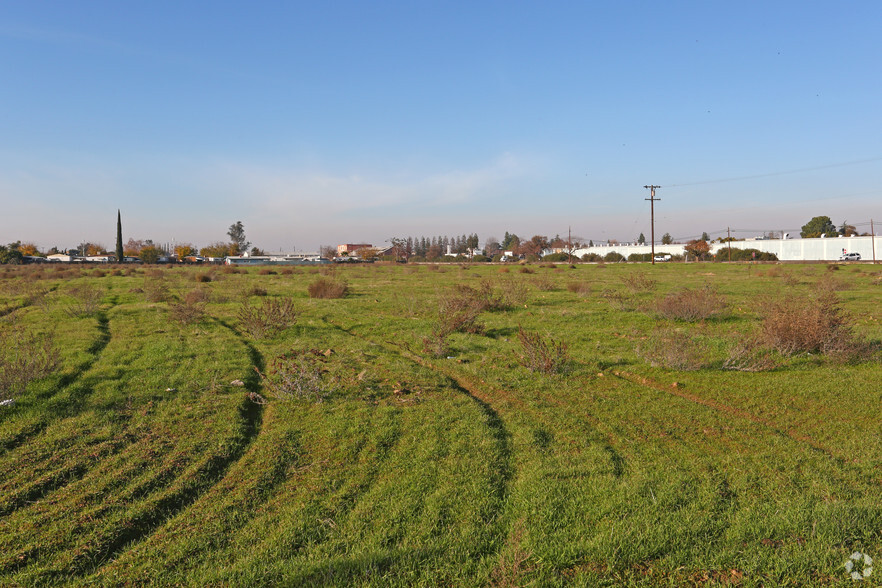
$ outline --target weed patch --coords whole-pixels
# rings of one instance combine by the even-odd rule
[[[307,287],[307,291],[310,298],[329,299],[337,299],[345,297],[348,292],[348,285],[344,281],[337,279],[323,276],[318,278]]]
[[[568,347],[566,343],[557,341],[534,332],[529,332],[519,327],[518,338],[522,348],[522,352],[519,358],[519,363],[532,371],[547,374],[561,373],[567,369],[571,361],[568,355]]]
[[[659,314],[665,318],[690,322],[704,320],[718,316],[726,309],[725,299],[712,286],[707,285],[698,289],[685,289],[668,295],[657,303],[656,307]]]
[[[237,315],[242,328],[255,339],[259,339],[273,336],[296,323],[297,315],[293,302],[290,298],[266,298],[260,306],[252,306],[246,302],[242,302]]]
[[[31,381],[47,376],[55,372],[61,364],[59,351],[55,344],[54,337],[48,334],[40,335],[28,332],[22,327],[15,325],[4,325],[0,332],[0,400],[9,400],[17,397]]]

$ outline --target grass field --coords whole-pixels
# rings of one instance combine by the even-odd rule
[[[535,265],[524,266],[392,265],[275,270],[173,267],[108,269],[23,267],[0,269],[3,398],[16,401],[0,408],[0,585],[165,585],[822,586],[850,582],[844,563],[854,551],[882,557],[882,397],[880,360],[882,273],[876,266],[675,264]],[[833,332],[819,346],[801,349],[772,345],[770,337],[786,327]],[[340,298],[318,298],[322,278],[348,291]],[[801,323],[819,308],[827,324]],[[29,372],[21,358],[45,359]],[[684,304],[701,316],[677,317]]]

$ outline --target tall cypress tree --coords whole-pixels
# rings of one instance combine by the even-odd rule
[[[121,215],[118,208],[117,232],[116,245],[116,257],[117,263],[124,263],[124,255],[122,238]]]

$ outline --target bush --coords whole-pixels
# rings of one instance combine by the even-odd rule
[[[574,282],[567,284],[567,290],[573,293],[578,294],[583,296],[588,295],[591,291],[591,287],[589,283],[584,281],[582,282]]]
[[[203,283],[210,283],[212,280],[212,276],[208,273],[203,273],[201,274],[196,274],[194,278],[196,282]]]
[[[668,295],[657,303],[657,312],[665,318],[692,322],[711,318],[720,314],[726,309],[725,299],[714,289],[707,285],[699,289],[685,289]]]
[[[637,355],[647,361],[651,366],[684,371],[692,371],[710,367],[713,362],[713,350],[704,339],[691,332],[663,328],[657,329],[636,348]]]
[[[81,317],[91,315],[98,311],[104,293],[104,289],[89,285],[81,285],[70,289],[66,292],[70,299],[63,307],[65,312],[72,317]]]
[[[766,303],[761,331],[764,341],[771,347],[783,355],[790,356],[805,353],[817,353],[829,355],[848,360],[856,359],[869,353],[869,346],[857,341],[853,333],[850,318],[840,309],[838,299],[832,291],[822,290],[815,295],[791,296]]]
[[[566,253],[553,253],[545,256],[542,259],[547,262],[565,262],[569,261],[569,255]]]
[[[188,292],[182,299],[170,303],[169,306],[170,315],[173,320],[181,324],[191,324],[200,321],[203,317],[205,313],[205,307],[210,297],[209,292],[201,287]]]
[[[627,260],[630,262],[651,262],[653,257],[652,253],[637,254],[639,253],[633,253],[628,256]]]
[[[549,374],[562,372],[567,368],[570,362],[567,352],[568,347],[565,343],[542,337],[540,334],[528,332],[519,327],[518,338],[523,351],[519,359],[520,364],[532,371]]]
[[[348,292],[348,286],[344,281],[328,277],[319,277],[307,287],[309,298],[331,299],[344,298]]]
[[[272,336],[291,326],[296,323],[297,314],[292,300],[288,298],[277,299],[267,298],[260,306],[254,307],[243,301],[238,312],[238,318],[243,329],[255,339]]]
[[[614,252],[610,252],[603,257],[603,260],[607,262],[620,262],[625,260],[625,258],[622,254],[612,251]]]
[[[21,327],[4,324],[0,332],[0,400],[13,400],[22,393],[30,382],[47,376],[55,372],[61,364],[60,355],[52,335],[39,335],[27,332]]]

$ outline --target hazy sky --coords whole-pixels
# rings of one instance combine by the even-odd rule
[[[657,184],[656,238],[666,231],[679,239],[736,228],[741,238],[769,230],[797,230],[813,216],[824,215],[868,231],[870,218],[882,222],[882,1],[712,1],[429,2],[425,1],[294,2],[78,1],[3,0],[0,9],[0,242],[31,241],[42,247],[72,247],[85,240],[114,246],[117,208],[122,210],[124,237],[205,244],[225,239],[228,226],[241,219],[251,242],[268,250],[312,249],[342,242],[382,243],[392,236],[478,233],[479,237],[567,233],[593,240],[632,240],[651,231],[647,184]]]

